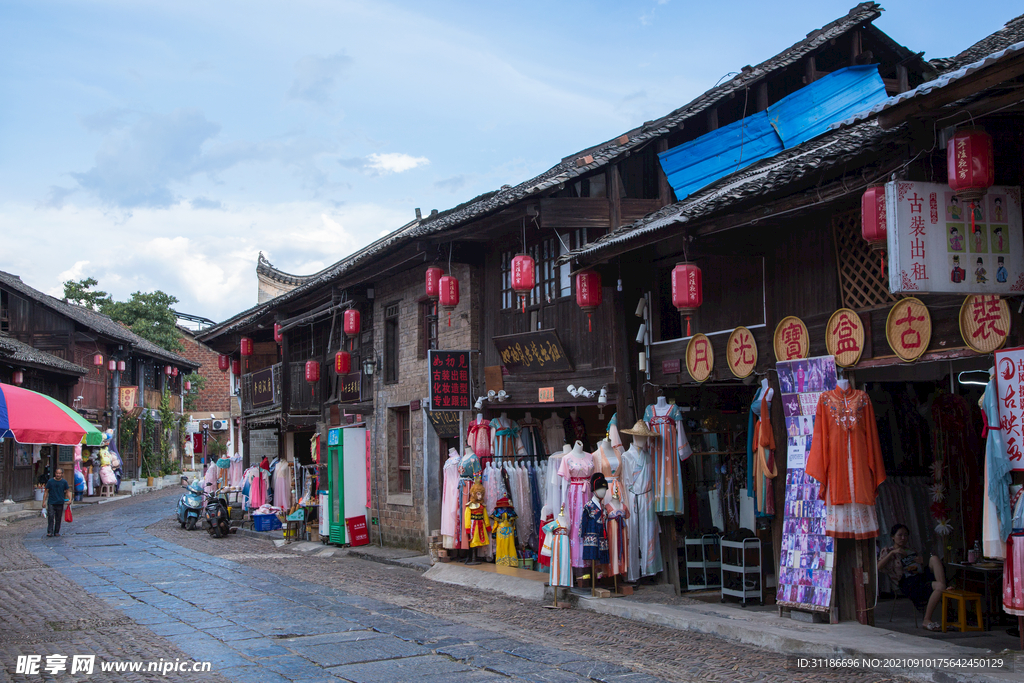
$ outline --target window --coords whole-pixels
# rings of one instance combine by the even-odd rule
[[[410,493],[412,484],[411,479],[411,454],[410,415],[409,408],[395,409],[396,427],[397,482],[398,486],[397,493]]]
[[[398,382],[399,339],[398,328],[399,304],[395,303],[385,307],[384,352],[384,383],[393,384]]]
[[[537,305],[542,302],[549,303],[560,297],[567,297],[573,294],[571,273],[568,265],[557,265],[555,261],[570,250],[586,245],[589,241],[588,228],[580,228],[547,237],[529,247],[527,251],[535,260],[535,286],[527,302],[527,306]],[[518,252],[509,252],[502,253],[502,309],[509,309],[521,306],[519,296],[511,289],[511,266],[512,260]]]
[[[428,356],[428,350],[437,348],[438,326],[438,317],[435,310],[435,303],[430,301],[424,301],[419,303],[419,317],[418,321],[419,333],[417,359],[426,359]]]

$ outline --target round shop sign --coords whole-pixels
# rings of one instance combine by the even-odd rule
[[[794,316],[787,316],[778,323],[773,338],[773,345],[777,361],[783,361],[807,358],[809,354],[809,335],[805,324],[798,318]]]
[[[714,364],[714,355],[710,340],[706,335],[698,333],[691,338],[687,345],[685,357],[687,370],[691,377],[698,382],[702,382],[708,379],[712,372]]]
[[[908,362],[916,360],[926,351],[930,342],[932,327],[929,312],[925,304],[916,298],[911,297],[902,300],[894,305],[887,316],[886,327],[886,338],[891,348],[900,359]]]
[[[836,364],[842,367],[850,367],[856,365],[860,358],[864,349],[865,333],[864,326],[858,314],[849,308],[841,308],[834,312],[826,325],[826,346],[829,354],[835,356]]]
[[[739,326],[729,336],[727,344],[727,362],[732,373],[738,378],[744,378],[750,375],[756,367],[758,356],[757,345],[752,333],[745,327]]]
[[[1007,339],[1011,324],[1008,303],[997,295],[971,295],[966,298],[960,310],[959,321],[962,338],[971,349],[980,353],[990,353],[1003,347]]]

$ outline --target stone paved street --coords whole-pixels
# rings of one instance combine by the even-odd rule
[[[169,516],[178,492],[171,490],[110,504],[80,508],[60,539],[46,539],[41,519],[25,521],[0,530],[0,554],[3,560],[0,607],[4,629],[0,638],[1,681],[68,680],[67,676],[14,675],[18,654],[96,654],[99,660],[192,660],[212,662],[212,674],[94,674],[93,681],[346,681],[371,683],[397,681],[533,681],[537,682],[730,681],[880,681],[897,679],[876,674],[835,673],[834,677],[786,671],[784,657],[705,636],[573,610],[549,611],[534,603],[433,582],[414,570],[345,557],[307,557],[277,549],[265,540],[239,536],[218,540],[201,531],[184,532]]]

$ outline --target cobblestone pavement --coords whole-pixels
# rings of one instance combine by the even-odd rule
[[[606,682],[709,681],[899,681],[889,675],[843,672],[827,675],[787,671],[785,657],[710,637],[573,610],[550,611],[535,603],[429,581],[415,570],[351,558],[303,556],[275,548],[267,541],[243,536],[215,539],[201,531],[183,532],[170,516],[177,493],[165,491],[76,513],[76,521],[60,539],[46,539],[39,519],[0,530],[0,557],[28,575],[17,587],[0,586],[2,622],[14,624],[12,640],[0,640],[0,657],[9,673],[16,654],[44,654],[54,638],[76,633],[81,643],[69,642],[67,655],[80,645],[104,657],[146,659],[179,658],[213,662],[213,671],[229,680],[250,681],[468,681]],[[54,610],[52,595],[69,596],[75,610]],[[172,673],[162,680],[194,680]],[[110,677],[96,680],[159,680]],[[13,677],[17,681],[42,680],[37,677]]]

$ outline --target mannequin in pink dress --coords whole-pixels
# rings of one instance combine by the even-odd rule
[[[573,449],[562,457],[558,473],[568,484],[564,503],[569,525],[571,566],[581,568],[586,566],[583,556],[582,540],[580,534],[580,523],[584,506],[591,499],[590,477],[594,470],[593,456],[583,451],[583,442],[576,441]]]

